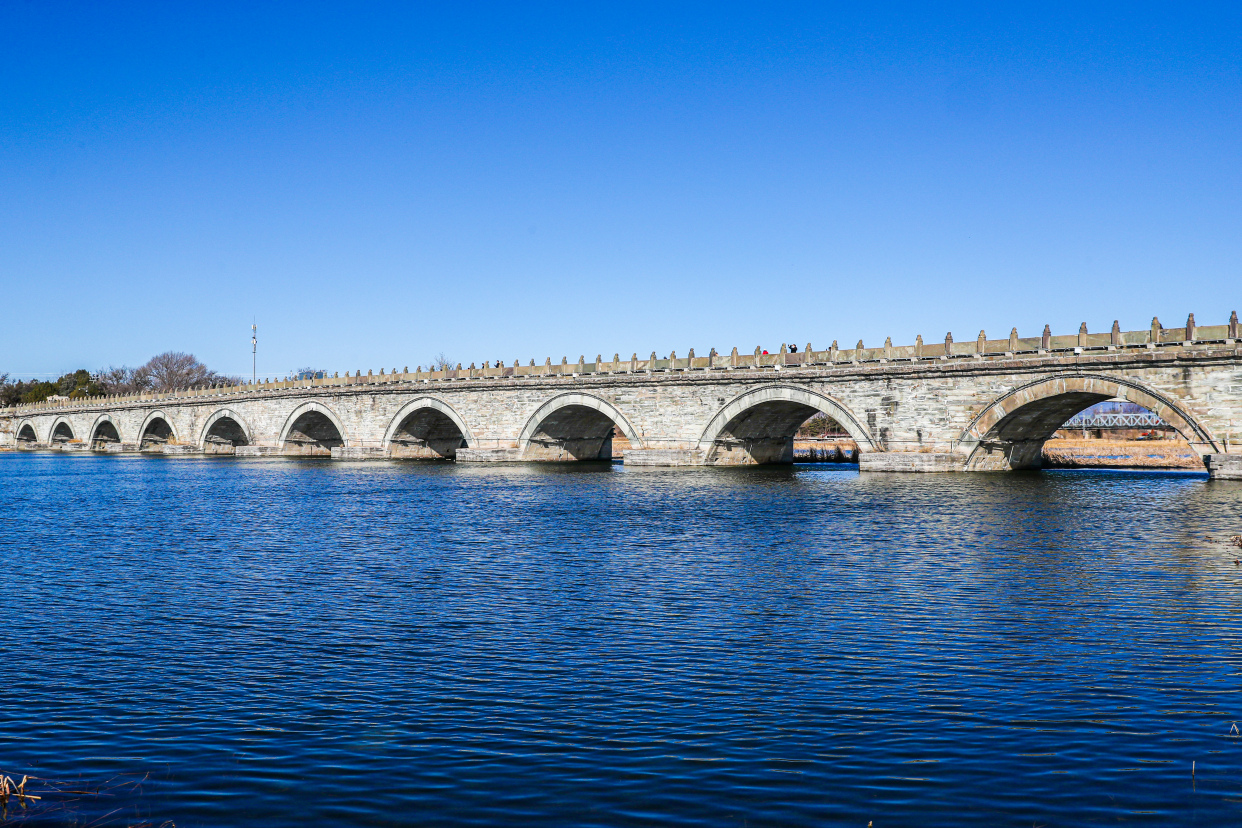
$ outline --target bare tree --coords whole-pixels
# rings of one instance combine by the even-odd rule
[[[235,384],[240,382],[240,378],[224,376],[208,368],[192,355],[179,352],[166,352],[154,357],[134,372],[146,382],[145,386],[157,391],[168,391],[174,389],[226,383]]]
[[[456,366],[448,359],[442,350],[432,361],[431,366],[431,371],[440,371],[451,370]]]
[[[134,393],[149,388],[145,377],[138,376],[137,370],[126,366],[112,367],[98,372],[97,381],[105,393],[114,395]]]
[[[99,371],[97,381],[106,394],[125,394],[148,390],[165,391],[196,386],[240,383],[240,378],[223,375],[208,368],[192,355],[176,352],[167,352],[154,357],[137,369],[126,366],[114,367]]]

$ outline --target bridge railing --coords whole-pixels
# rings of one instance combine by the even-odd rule
[[[778,353],[741,353],[735,348],[727,355],[711,350],[707,356],[696,357],[692,348],[684,358],[672,353],[661,359],[654,352],[647,358],[621,359],[619,353],[606,362],[600,356],[589,362],[582,356],[572,364],[564,357],[558,365],[549,358],[541,365],[484,365],[435,371],[409,370],[339,376],[257,382],[238,385],[188,388],[164,392],[144,391],[131,394],[73,398],[66,400],[21,404],[9,410],[12,417],[64,409],[118,405],[206,397],[226,397],[288,389],[397,383],[424,383],[483,378],[502,378],[631,373],[652,373],[739,368],[770,369],[932,359],[1002,359],[1071,352],[1197,346],[1239,342],[1239,321],[1235,311],[1226,325],[1197,326],[1191,313],[1184,328],[1163,328],[1156,318],[1148,330],[1122,332],[1115,321],[1110,333],[1088,333],[1084,323],[1075,335],[1052,335],[1047,325],[1040,337],[1019,337],[1015,327],[1007,339],[987,339],[983,331],[973,340],[954,341],[950,333],[943,342],[925,343],[920,335],[912,345],[893,346],[890,338],[882,347],[866,348],[861,341],[852,349],[839,349],[835,340],[827,350],[815,350],[809,345],[800,352],[791,352],[783,345]]]

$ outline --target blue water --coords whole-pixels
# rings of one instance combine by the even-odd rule
[[[1242,709],[1242,551],[1220,542],[1242,531],[1242,485],[1193,475],[1102,472],[867,476],[848,466],[715,470],[630,469],[610,464],[482,467],[401,463],[0,455],[0,613],[5,651],[0,661],[0,773],[39,776],[46,799],[7,807],[8,820],[38,824],[159,825],[747,825],[1229,825],[1242,823],[1242,740],[1229,734]]]

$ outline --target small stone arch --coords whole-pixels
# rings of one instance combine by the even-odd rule
[[[434,397],[420,397],[405,404],[392,419],[383,438],[382,447],[394,457],[429,459],[453,459],[463,442],[466,447],[476,447],[476,440],[462,417],[448,404]]]
[[[198,442],[200,449],[207,454],[234,454],[237,446],[252,444],[252,430],[244,418],[231,409],[224,408],[215,411],[205,421]]]
[[[93,450],[105,450],[108,444],[122,444],[122,435],[119,427],[110,414],[105,413],[98,416],[92,425],[89,434],[90,445]]]
[[[827,414],[845,429],[863,452],[874,451],[876,447],[874,439],[845,405],[826,395],[802,387],[781,384],[764,386],[744,392],[723,406],[710,420],[700,436],[698,445],[708,465],[742,465],[746,464],[792,462],[792,441],[798,427],[817,411]]]
[[[594,395],[578,392],[568,392],[556,396],[542,404],[528,419],[518,439],[518,456],[525,460],[587,460],[611,458],[613,428],[619,428],[635,449],[643,447],[643,440],[627,418],[610,402]]]
[[[1221,451],[1208,431],[1169,397],[1143,384],[1126,378],[1104,375],[1073,374],[1040,378],[1010,390],[992,402],[972,420],[962,434],[960,444],[967,455],[967,468],[973,470],[1008,470],[1040,467],[1043,443],[1070,417],[1093,404],[1115,398],[1133,402],[1155,413],[1177,430],[1201,456]]]
[[[76,437],[71,421],[66,417],[62,415],[55,418],[52,423],[49,429],[47,442],[50,444],[65,443],[74,441]]]
[[[288,416],[281,430],[278,442],[281,453],[299,455],[330,456],[332,448],[345,445],[347,433],[340,419],[331,409],[317,402],[306,402],[295,408]]]
[[[171,421],[163,410],[156,410],[149,413],[144,419],[138,431],[139,438],[139,450],[161,449],[163,445],[179,442],[176,433]]]

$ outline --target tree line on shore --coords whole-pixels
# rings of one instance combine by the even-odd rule
[[[237,384],[241,378],[222,374],[210,369],[191,354],[170,351],[156,356],[137,368],[125,366],[99,370],[95,372],[81,369],[63,375],[54,381],[42,380],[10,380],[8,374],[0,374],[0,406],[5,407],[21,403],[27,404],[44,401],[53,396],[79,398],[92,396],[134,393],[141,391],[171,391],[176,389],[226,383]]]

